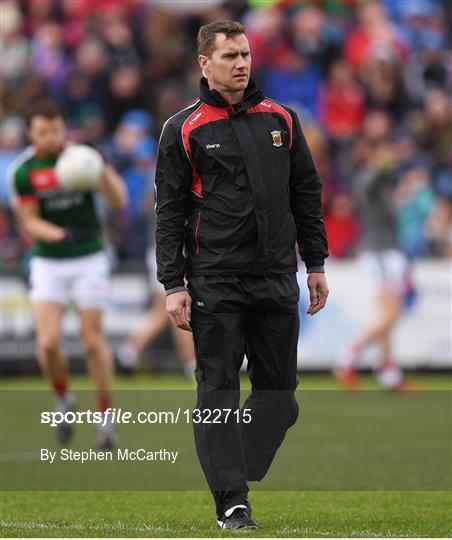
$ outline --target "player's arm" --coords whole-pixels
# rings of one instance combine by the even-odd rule
[[[66,233],[65,229],[44,219],[40,215],[39,200],[30,181],[30,173],[28,169],[24,164],[16,168],[10,168],[7,173],[11,187],[11,205],[17,218],[18,224],[22,232],[33,239],[51,243],[61,242],[65,239]]]
[[[191,171],[186,157],[183,153],[173,126],[167,124],[164,128],[159,143],[155,178],[156,194],[156,209],[157,221],[156,232],[157,276],[159,280],[164,286],[167,293],[167,312],[172,323],[182,329],[190,331],[191,305],[191,297],[185,289],[185,258],[183,252],[188,201]]]
[[[121,209],[125,207],[127,203],[127,193],[125,185],[122,178],[118,173],[108,162],[105,166],[98,183],[98,190],[109,204],[111,206],[116,209]]]
[[[292,112],[293,126],[293,142],[290,150],[291,162],[290,195],[290,205],[297,231],[297,241],[301,258],[305,262],[308,274],[308,286],[310,294],[310,305],[306,313],[313,315],[323,308],[326,302],[329,291],[324,273],[324,260],[328,255],[328,245],[326,232],[323,219],[323,211],[321,199],[322,185],[318,172],[302,131],[297,115]]]
[[[64,241],[66,233],[65,229],[46,220],[40,217],[38,203],[30,202],[24,204],[17,203],[14,208],[20,226],[24,233],[34,239],[50,243],[55,243]]]

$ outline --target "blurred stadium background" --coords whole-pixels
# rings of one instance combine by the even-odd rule
[[[118,213],[103,209],[114,273],[111,299],[105,322],[110,341],[115,348],[138,324],[151,299],[145,262],[146,251],[153,242],[153,175],[158,137],[164,121],[196,97],[200,73],[196,60],[196,35],[200,24],[219,19],[241,20],[246,26],[253,54],[253,76],[266,95],[296,108],[324,183],[324,202],[331,254],[327,267],[331,291],[328,308],[316,318],[302,321],[301,364],[302,369],[329,369],[336,353],[373,313],[373,295],[354,258],[359,251],[361,227],[351,184],[378,147],[387,149],[382,167],[393,175],[391,195],[397,210],[400,246],[412,262],[416,291],[409,311],[397,330],[394,341],[397,358],[406,368],[451,369],[450,326],[450,261],[452,253],[452,138],[450,37],[451,5],[445,0],[322,0],[297,2],[288,0],[195,0],[3,0],[0,5],[1,61],[1,125],[0,265],[2,274],[0,368],[3,373],[36,373],[33,327],[27,297],[27,273],[31,242],[19,234],[10,206],[6,169],[27,143],[22,113],[28,103],[50,95],[66,108],[70,140],[100,146],[125,179],[130,199],[127,209]],[[167,335],[148,351],[146,364],[156,370],[177,369],[179,365]],[[83,356],[77,337],[78,320],[70,313],[65,322],[66,348],[74,361],[73,370],[81,369]]]

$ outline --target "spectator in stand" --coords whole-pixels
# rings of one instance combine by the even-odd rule
[[[322,73],[320,69],[317,65],[310,61],[308,57],[292,52],[281,67],[272,67],[266,70],[263,78],[264,82],[264,89],[265,93],[278,101],[301,106],[306,109],[316,118],[318,114],[317,97],[322,80]]]
[[[26,12],[26,27],[25,29],[26,35],[33,38],[41,27],[51,20],[55,20],[55,3],[51,0],[29,0],[26,2],[15,2]]]
[[[47,83],[49,92],[56,98],[62,99],[62,89],[66,78],[69,72],[71,61],[67,56],[65,50],[62,30],[61,26],[55,22],[48,22],[41,25],[36,32],[32,48],[32,64],[34,72],[43,76]]]
[[[256,73],[258,78],[263,70],[269,66],[278,66],[283,65],[285,59],[292,54],[290,42],[285,31],[286,21],[285,23],[284,11],[275,6],[248,12],[245,17],[245,23],[248,30],[249,28],[249,37],[250,47],[253,51],[253,69]]]
[[[324,76],[324,70],[326,66],[318,61],[321,57],[322,63],[328,52],[333,49],[328,40],[327,31],[323,32],[325,24],[325,18],[323,12],[314,7],[300,7],[295,14],[291,15],[289,26],[292,38],[292,43],[286,42],[286,47],[276,63],[267,67],[264,71],[263,79],[264,83],[264,92],[279,101],[298,105],[308,110],[311,115],[317,118],[318,112],[317,95]]]
[[[452,119],[451,98],[444,92],[437,89],[427,91],[425,104],[426,130],[423,146],[427,151],[435,164],[437,172],[444,169],[450,169],[452,162],[452,147],[451,143],[452,139]]]
[[[323,132],[320,125],[316,122],[309,118],[309,116],[302,111],[296,111],[299,117],[303,119],[303,126],[304,134],[309,146],[318,171],[323,183],[322,199],[323,205],[329,199],[330,191],[341,188],[340,180],[335,173],[334,166],[331,156],[331,150],[327,138]]]
[[[128,205],[124,213],[121,232],[122,240],[121,244],[116,246],[119,250],[121,255],[129,259],[144,259],[149,241],[148,233],[151,208],[153,181],[153,172],[157,143],[150,135],[152,120],[146,112],[139,110],[131,110],[123,116],[116,130],[112,139],[106,148],[106,153],[122,176],[126,184],[128,195]]]
[[[341,57],[342,39],[342,34],[329,23],[325,13],[320,7],[313,5],[306,5],[298,10],[291,19],[291,25],[293,37],[293,47],[298,53],[307,57],[317,65],[321,67],[324,76],[325,76],[332,62]]]
[[[362,69],[370,58],[377,53],[395,57],[403,60],[406,56],[408,52],[408,46],[401,33],[396,26],[388,17],[384,7],[381,3],[376,0],[366,0],[358,4],[358,26],[350,32],[346,40],[345,45],[344,53],[347,60],[359,74]]]
[[[394,119],[402,120],[405,114],[411,107],[404,84],[402,65],[400,61],[391,49],[383,50],[377,49],[367,60],[363,66],[361,72],[361,79],[366,89],[368,104],[374,108],[378,107],[386,109]]]
[[[75,2],[72,0],[61,0],[60,4],[62,19],[63,31],[65,38],[65,42],[71,51],[76,50],[79,45],[87,38],[87,28],[93,13],[92,6],[88,0],[78,0]]]
[[[437,193],[438,193],[440,197],[448,200],[452,200],[452,167],[448,167],[440,170],[436,175],[435,179],[433,184]]]
[[[1,7],[0,28],[0,36],[1,56],[0,71],[1,75],[9,79],[19,78],[27,68],[28,61],[29,45],[25,37],[21,32],[23,25],[23,18],[16,4],[12,2],[3,2]]]
[[[142,76],[139,64],[125,64],[117,67],[111,72],[108,91],[103,109],[108,132],[113,132],[120,120],[130,109],[145,109],[146,105],[146,101],[142,91]]]
[[[426,225],[435,210],[437,203],[436,197],[431,186],[431,178],[428,170],[421,166],[414,166],[401,174],[395,194],[394,198],[396,203],[400,246],[409,259],[413,259],[420,256],[428,254],[428,250]]]
[[[105,128],[105,121],[100,108],[87,102],[83,107],[80,108],[77,115],[68,119],[68,137],[73,141],[78,143],[92,145],[96,147],[102,147],[104,144],[106,131]]]
[[[426,169],[431,173],[433,169],[433,162],[427,154],[421,150],[414,137],[408,129],[403,125],[397,127],[394,131],[392,139],[395,151],[394,154],[396,162],[396,177],[398,177],[407,170],[416,167],[422,167]]]
[[[418,105],[422,104],[425,95],[428,89],[433,88],[441,89],[447,92],[450,87],[450,69],[449,65],[450,51],[446,49],[447,37],[447,21],[440,7],[440,1],[419,0],[415,2],[403,2],[397,3],[400,13],[402,31],[412,50],[405,67],[406,85],[411,97]]]
[[[66,79],[64,84],[65,104],[65,111],[71,124],[76,124],[86,106],[91,104],[90,99],[91,88],[90,81],[84,73],[73,69]]]
[[[153,83],[159,85],[170,80],[186,80],[187,68],[192,64],[189,53],[194,44],[193,39],[187,39],[186,30],[183,23],[185,21],[180,17],[176,17],[170,12],[160,9],[154,9],[147,18],[143,28],[143,34],[142,38],[143,46],[146,52],[146,70]]]
[[[445,45],[444,40],[447,30],[447,23],[441,8],[441,0],[417,0],[408,2],[392,2],[393,5],[394,15],[404,39],[408,42],[411,48],[416,51],[428,49],[434,42],[441,47]],[[387,0],[386,6],[390,5]]]
[[[358,221],[355,214],[355,205],[352,197],[348,194],[344,192],[333,196],[327,209],[325,220],[325,224],[328,236],[330,256],[339,259],[351,256],[354,253],[359,237],[360,230]]]
[[[112,12],[107,11],[101,12],[99,28],[101,35],[109,52],[110,62],[112,66],[129,65],[129,64],[136,65],[140,64],[141,59],[133,36],[130,22],[125,19],[122,13],[116,10]]]
[[[98,39],[90,37],[81,42],[76,50],[75,55],[75,64],[74,69],[78,72],[78,76],[83,76],[87,78],[89,82],[89,90],[88,101],[100,107],[105,100],[108,88],[108,76],[109,60],[106,49],[102,42]]]
[[[19,155],[22,151],[25,135],[25,125],[22,119],[16,116],[4,118],[0,125],[0,148],[1,152],[0,167],[0,204],[3,206],[8,206],[10,198],[10,191],[11,187],[8,183],[8,170],[11,164]]]
[[[9,205],[12,186],[10,185],[9,170],[10,166],[21,153],[23,148],[25,137],[25,124],[20,116],[11,116],[3,119],[0,125],[0,149],[1,153],[0,166],[0,270],[2,271],[10,268],[14,270],[14,264],[28,256],[28,251],[31,246],[31,242],[29,238],[21,237],[12,211]]]
[[[366,111],[365,95],[360,85],[356,82],[354,74],[347,62],[343,60],[337,60],[330,67],[327,81],[323,88],[319,98],[320,108],[320,118],[330,138],[337,142],[345,142],[355,136],[360,132],[362,124]]]

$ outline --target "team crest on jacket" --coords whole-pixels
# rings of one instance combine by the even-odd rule
[[[282,146],[283,142],[282,141],[281,131],[277,130],[270,132],[271,135],[273,140],[273,144],[275,147],[279,147]]]

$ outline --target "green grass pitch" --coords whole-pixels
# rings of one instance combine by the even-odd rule
[[[248,537],[450,537],[452,532],[452,496],[450,492],[422,491],[263,491],[250,492],[254,510],[253,515],[261,526],[253,532],[222,532],[216,528],[214,510],[210,492],[193,492],[188,485],[185,491],[147,492],[101,491],[97,492],[75,491],[3,491],[1,501],[1,517],[2,537]],[[114,386],[119,389],[189,389],[191,384],[180,377],[168,375],[154,376],[141,374],[131,378],[118,378]],[[45,387],[41,378],[4,378],[1,386],[6,389],[35,389]],[[301,385],[306,389],[336,389],[334,381],[328,376],[306,375]],[[423,388],[450,390],[450,376],[417,376],[417,381]],[[72,388],[91,388],[84,377],[73,377]],[[375,388],[372,378],[364,378],[364,388]],[[450,474],[446,465],[444,474]]]

